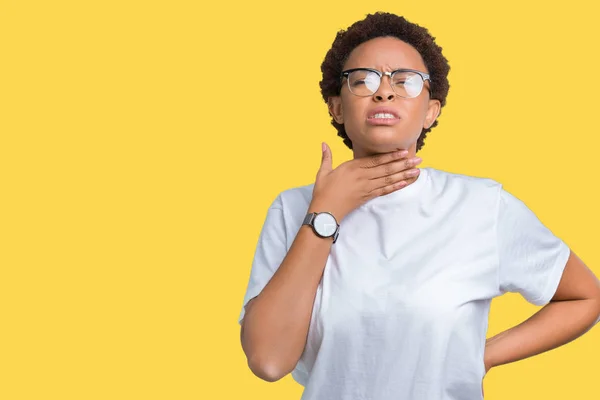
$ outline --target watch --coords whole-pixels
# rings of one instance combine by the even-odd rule
[[[311,226],[315,234],[320,237],[324,238],[333,237],[333,243],[335,243],[337,239],[339,232],[339,227],[340,227],[335,218],[331,213],[327,212],[313,212],[307,214],[304,219],[302,225],[307,225]]]

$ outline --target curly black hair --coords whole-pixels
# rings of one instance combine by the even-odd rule
[[[355,22],[346,30],[339,31],[321,66],[322,76],[320,86],[323,99],[327,104],[329,96],[339,96],[342,88],[340,76],[344,65],[353,49],[364,42],[379,37],[395,37],[414,47],[420,54],[431,77],[430,88],[431,98],[439,100],[442,108],[445,104],[449,88],[448,75],[450,68],[447,60],[442,53],[442,48],[435,43],[435,39],[426,28],[410,22],[403,17],[391,13],[377,12],[367,15],[363,20]],[[332,118],[331,122],[348,148],[352,149],[352,143],[347,135],[343,124],[339,124]],[[430,127],[422,130],[417,142],[416,151],[420,150],[424,145],[424,141],[429,131],[438,124],[437,118]]]

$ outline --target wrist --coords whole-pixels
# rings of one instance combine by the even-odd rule
[[[493,366],[490,360],[484,360],[485,371],[486,375],[488,372]]]
[[[318,213],[323,212],[327,212],[333,215],[337,222],[339,224],[345,215],[340,211],[325,202],[321,202],[315,201],[316,202],[311,202],[308,208],[307,213],[311,213],[313,212]]]
[[[486,373],[491,369],[497,365],[494,359],[493,358],[493,349],[491,350],[490,351],[489,338],[486,344],[484,356],[484,364],[486,372]]]

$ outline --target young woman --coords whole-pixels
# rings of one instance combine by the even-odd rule
[[[427,134],[436,124],[448,92],[448,62],[427,30],[391,13],[375,13],[338,34],[322,65],[321,91],[339,135],[355,157],[332,170],[332,153],[324,143],[322,163],[314,184],[285,190],[270,205],[258,243],[239,320],[242,325],[241,341],[251,369],[260,378],[274,382],[289,373],[305,387],[302,400],[482,400],[482,379],[490,368],[538,354],[575,339],[593,326],[600,316],[600,286],[597,278],[561,239],[544,226],[530,209],[494,180],[455,174],[432,168],[417,168],[421,160],[415,155],[423,146]],[[485,341],[491,299],[508,292],[520,292],[527,301],[545,307],[528,321]]]

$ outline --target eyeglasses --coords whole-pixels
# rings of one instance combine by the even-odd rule
[[[357,96],[364,97],[373,95],[379,88],[384,74],[390,77],[390,84],[394,92],[399,96],[405,98],[413,98],[419,96],[424,86],[424,81],[428,79],[431,83],[430,75],[422,72],[410,69],[400,69],[390,72],[381,72],[377,70],[368,68],[357,68],[347,70],[342,72],[340,79],[347,78],[348,86],[350,92]]]

